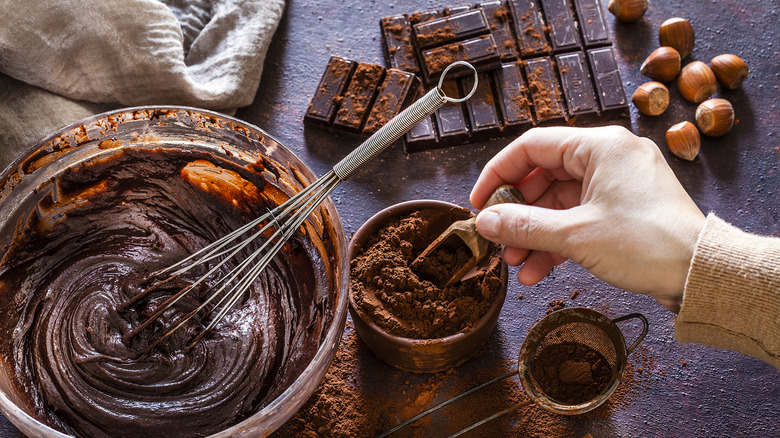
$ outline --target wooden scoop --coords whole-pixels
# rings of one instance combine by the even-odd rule
[[[413,272],[424,279],[430,281],[440,288],[451,286],[459,281],[489,254],[491,242],[481,236],[476,229],[476,216],[469,219],[457,221],[452,224],[423,251],[412,263],[411,267]],[[526,203],[523,196],[513,185],[502,185],[496,189],[485,204],[484,208],[501,203]],[[439,263],[445,257],[449,263]]]

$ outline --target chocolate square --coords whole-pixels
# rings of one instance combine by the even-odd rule
[[[341,102],[342,96],[349,82],[351,76],[357,65],[357,63],[353,61],[338,57],[331,57],[322,76],[315,93],[311,100],[304,117],[305,122],[326,126],[330,126],[339,107]]]
[[[504,134],[516,133],[533,124],[533,119],[531,111],[531,103],[528,97],[528,90],[524,81],[521,69],[521,65],[519,61],[502,64],[502,68],[495,71],[495,78],[497,99],[496,101],[502,116],[504,127]]]
[[[367,136],[372,134],[378,130],[388,122],[404,108],[412,103],[415,94],[420,85],[420,81],[414,74],[394,69],[389,69],[382,84],[380,86],[377,92],[377,96],[371,108],[370,113],[363,129],[363,134]]]
[[[513,22],[517,39],[519,51],[522,57],[536,56],[550,52],[551,48],[546,35],[541,10],[536,0],[508,0],[507,2]]]
[[[412,29],[407,15],[394,15],[396,16],[383,17],[380,21],[380,25],[383,41],[383,48],[386,62],[389,67],[413,73],[420,73],[420,68],[412,42]]]
[[[413,26],[415,42],[419,50],[442,46],[457,41],[461,41],[489,33],[487,22],[483,12],[478,9],[474,9],[452,15],[439,18],[416,24]]]
[[[559,54],[555,56],[556,63],[560,74],[562,88],[566,100],[569,116],[573,116],[582,114],[595,113],[599,111],[598,103],[595,96],[587,63],[583,52],[570,52],[572,53]]]
[[[598,0],[574,0],[575,5],[583,40],[584,47],[591,47],[608,44],[611,42],[609,34],[600,1]]]
[[[537,119],[540,122],[566,117],[566,111],[562,99],[559,83],[550,58],[546,57],[527,60],[525,68],[530,93]]]
[[[618,65],[611,47],[606,47],[588,50],[587,54],[594,80],[596,85],[596,89],[602,111],[607,111],[628,108],[628,102],[619,72]]]
[[[483,35],[478,37],[422,51],[422,64],[425,83],[430,85],[437,81],[445,68],[455,61],[466,61],[470,63],[479,71],[483,71],[493,69],[500,65],[500,58],[492,35]],[[451,70],[451,74],[448,78],[456,78],[470,74],[471,70],[465,67]]]
[[[447,102],[435,112],[436,125],[439,137],[439,142],[448,145],[454,145],[466,142],[469,135],[469,130],[464,113],[463,104],[459,103],[453,103]],[[442,90],[446,96],[458,98],[462,95],[456,80],[447,80],[442,83]]]
[[[569,0],[541,0],[543,11],[546,18],[549,29],[549,35],[553,50],[556,53],[563,51],[578,49],[581,43],[580,42],[579,32]]]
[[[508,8],[505,2],[499,1],[492,1],[479,4],[478,7],[482,9],[487,20],[490,31],[496,43],[502,61],[514,60],[518,57],[517,42],[512,28],[512,24]]]
[[[493,91],[493,85],[487,72],[478,74],[478,82],[476,91],[472,97],[465,102],[470,124],[472,140],[480,140],[493,138],[497,138],[500,134],[502,127],[501,118],[498,111]],[[462,85],[464,92],[468,93],[473,87],[474,76],[467,76],[462,79]]]

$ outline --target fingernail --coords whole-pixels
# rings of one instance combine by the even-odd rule
[[[476,221],[476,226],[479,233],[487,238],[493,238],[498,237],[500,225],[500,218],[499,214],[492,211],[483,211],[478,214]]]

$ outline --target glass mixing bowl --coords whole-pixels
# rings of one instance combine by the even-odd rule
[[[110,157],[123,148],[174,148],[204,151],[248,168],[259,162],[276,164],[281,171],[276,184],[289,196],[317,178],[311,170],[292,152],[275,139],[260,129],[234,118],[217,113],[187,107],[138,107],[104,113],[67,127],[45,139],[11,164],[0,175],[0,260],[18,231],[18,226],[56,181],[59,175],[67,169]],[[325,315],[321,320],[320,337],[316,351],[299,353],[312,355],[308,364],[298,375],[291,378],[289,386],[252,416],[211,436],[216,437],[262,437],[268,435],[289,419],[315,391],[332,360],[346,324],[349,262],[345,235],[339,215],[332,201],[328,197],[313,220],[328,248],[321,247],[323,260],[331,260],[326,268],[328,278],[317,294],[327,300]],[[10,362],[0,356],[0,411],[25,434],[32,437],[64,437],[69,436],[42,423],[35,418],[13,378]],[[0,342],[11,342],[4,338]]]

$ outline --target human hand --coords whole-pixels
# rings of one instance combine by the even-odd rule
[[[594,128],[553,127],[532,129],[511,143],[487,163],[472,191],[470,201],[477,208],[481,208],[495,188],[504,183],[514,184],[524,195],[528,205],[498,204],[480,212],[476,222],[477,230],[489,240],[506,245],[503,256],[507,263],[514,266],[522,264],[517,280],[526,285],[537,284],[557,265],[570,258],[600,279],[622,289],[650,295],[671,311],[678,312],[690,263],[698,236],[705,222],[705,217],[678,181],[656,145],[650,139],[638,137],[620,126]]]

